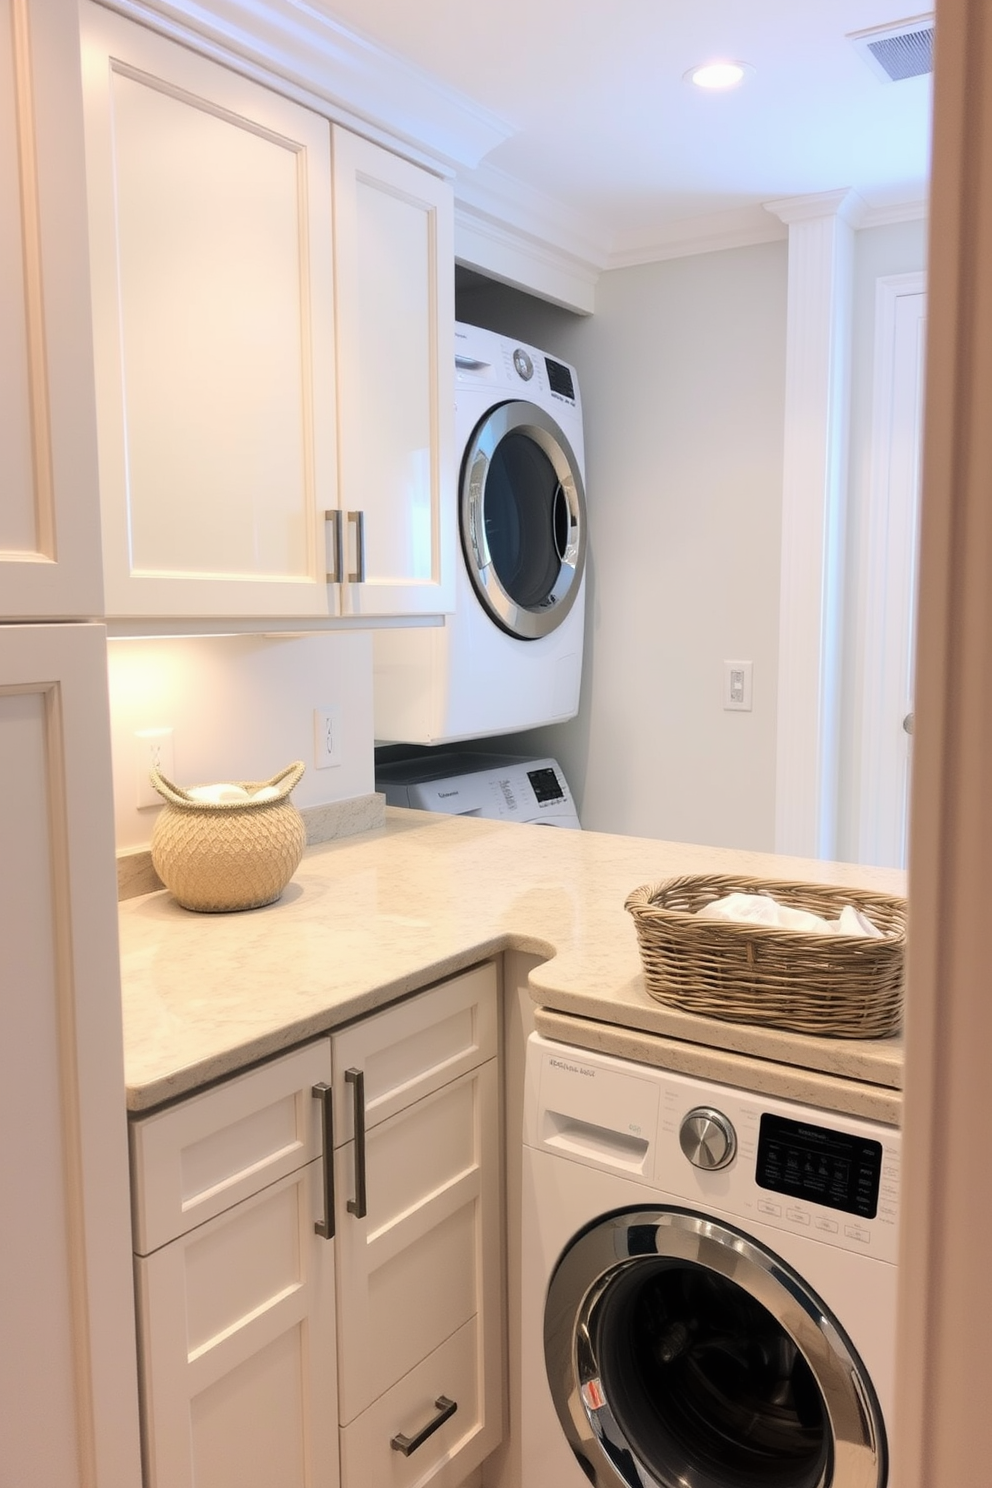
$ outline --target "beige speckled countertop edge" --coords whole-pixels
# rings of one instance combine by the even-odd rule
[[[543,958],[530,977],[532,1000],[552,1012],[751,1059],[873,1085],[895,1093],[901,1083],[901,1042],[817,1039],[707,1019],[665,1008],[646,994],[632,924],[622,905],[631,887],[672,873],[728,871],[767,877],[806,877],[898,891],[904,880],[890,871],[598,834],[548,831],[533,827],[386,808],[384,826],[308,849],[293,881],[277,904],[238,915],[204,916],[181,910],[163,889],[120,904],[126,1079],[130,1111],[146,1111],[332,1029],[506,950],[520,950]]]
[[[535,1028],[544,1036],[575,1047],[611,1055],[729,1085],[734,1085],[834,1112],[843,1112],[894,1126],[902,1125],[902,1091],[789,1064],[774,1062],[715,1047],[704,1046],[540,1007],[535,1011]]]

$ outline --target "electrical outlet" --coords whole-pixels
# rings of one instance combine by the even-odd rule
[[[172,727],[140,730],[134,734],[136,773],[136,805],[140,809],[162,805],[162,799],[150,782],[149,773],[153,767],[169,779],[174,779],[174,740]]]
[[[725,660],[723,664],[724,670],[723,697],[723,709],[734,711],[752,711],[752,683],[753,663],[749,661],[729,661]]]
[[[314,764],[317,769],[340,766],[342,760],[342,715],[340,706],[314,710]]]

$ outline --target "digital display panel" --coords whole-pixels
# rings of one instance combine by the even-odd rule
[[[574,386],[570,370],[568,367],[549,358],[545,358],[549,384],[552,391],[573,401],[575,397]]]
[[[883,1149],[879,1141],[765,1113],[761,1117],[755,1180],[762,1188],[870,1219],[876,1217]]]
[[[547,801],[560,801],[564,799],[564,793],[554,769],[550,767],[527,772],[538,803],[543,803]]]

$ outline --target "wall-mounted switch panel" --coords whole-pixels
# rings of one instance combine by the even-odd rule
[[[174,740],[172,727],[140,730],[135,733],[136,789],[136,804],[139,809],[162,805],[162,798],[150,783],[149,771],[154,768],[170,780],[174,779]]]
[[[752,711],[752,685],[753,663],[748,661],[725,660],[723,664],[724,669],[723,692],[723,710],[742,711]]]

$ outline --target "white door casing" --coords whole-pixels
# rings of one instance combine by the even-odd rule
[[[913,688],[926,314],[925,274],[912,273],[881,278],[877,285],[871,469],[866,587],[867,604],[863,642],[860,798],[858,852],[859,862],[905,867],[911,735],[903,725],[913,708]]]

